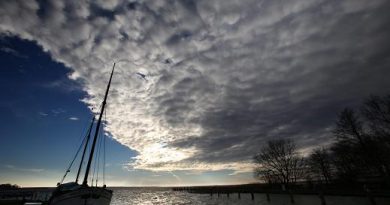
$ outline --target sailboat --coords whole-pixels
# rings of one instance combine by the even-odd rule
[[[93,180],[89,186],[88,183],[88,178],[95,151],[96,144],[102,122],[102,117],[104,112],[108,94],[109,92],[111,82],[115,67],[115,63],[114,63],[104,97],[96,126],[87,164],[86,166],[83,183],[79,185],[78,181],[83,164],[84,157],[87,151],[92,129],[94,124],[95,118],[93,118],[91,124],[89,128],[86,136],[70,166],[63,177],[61,182],[57,184],[57,187],[53,193],[49,201],[49,205],[108,205],[110,204],[113,192],[112,190],[107,189],[105,184],[101,187],[97,187],[97,180],[96,182],[96,186],[93,186]],[[76,157],[82,146],[84,145],[83,153],[80,162],[75,182],[62,183],[70,169]]]

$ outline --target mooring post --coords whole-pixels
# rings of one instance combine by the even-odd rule
[[[254,200],[254,193],[251,193],[251,199]]]
[[[326,201],[324,196],[322,191],[321,193],[320,191],[319,197],[321,201],[321,205],[326,205]]]
[[[368,196],[371,203],[371,205],[376,205],[376,202],[373,196],[371,195]]]
[[[241,199],[241,196],[239,191],[238,194],[238,199]]]
[[[229,194],[231,193],[227,192],[227,198],[229,198]]]
[[[290,200],[293,205],[295,203],[294,196],[292,193],[293,192],[289,189],[288,188],[288,193],[290,196]]]
[[[220,196],[220,192],[218,192],[218,199]]]
[[[270,202],[270,196],[268,192],[266,192],[266,197],[268,202]]]
[[[369,200],[371,204],[372,205],[376,205],[376,202],[370,191],[367,187],[368,186],[364,185],[364,189]]]
[[[293,195],[291,191],[289,191],[290,199],[291,203],[294,204],[295,203]]]
[[[213,196],[213,192],[211,190],[210,195],[211,198]]]

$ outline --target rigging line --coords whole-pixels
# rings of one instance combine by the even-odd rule
[[[91,186],[93,186],[93,183],[95,175],[96,164],[96,160],[94,160],[93,164],[94,162],[93,169],[93,174],[91,178]],[[91,154],[96,155],[96,153],[91,153],[92,151],[92,146],[91,144],[90,151],[90,156]],[[102,108],[103,104],[101,104],[99,108],[100,110]]]
[[[93,154],[91,153],[92,147],[92,145],[89,145],[89,149],[88,152],[89,150],[89,155]],[[92,176],[89,176],[90,179],[91,177],[94,178]],[[84,183],[84,182],[83,181],[83,183]]]
[[[81,158],[79,167],[76,178],[76,183],[78,183],[79,176],[83,165],[85,154],[87,150],[89,141],[90,138],[93,125],[94,125],[95,118],[93,115],[93,118],[92,118],[90,126],[86,135],[86,138],[84,144],[85,144],[84,147],[83,153]]]
[[[105,174],[106,158],[106,136],[103,135],[103,185],[104,187],[106,183],[105,182]],[[104,114],[104,120],[107,124],[107,120],[106,115],[108,109],[106,109],[106,110]],[[106,107],[108,108],[108,106]]]
[[[93,186],[94,177],[95,173],[95,168],[93,168],[93,170],[91,178],[91,186]]]
[[[68,167],[63,177],[60,182],[61,185],[65,179],[67,175],[70,171],[71,167],[72,167],[74,162],[78,155],[81,149],[83,144],[85,143],[87,136],[85,136],[77,151],[76,152],[76,153]]]
[[[104,136],[103,131],[104,131],[104,127],[102,126],[99,133],[100,136],[99,137],[98,154],[97,170],[96,185],[97,186],[99,178],[100,165],[102,160],[101,154],[102,150],[102,144]]]
[[[84,135],[84,137],[88,134],[89,130],[89,127],[90,123],[89,125],[90,121],[88,120],[87,119],[84,123],[84,126],[83,126],[85,129],[83,133],[85,134],[81,135],[80,136],[78,140],[79,142]]]
[[[102,133],[100,130],[99,134],[97,154],[97,170],[96,174],[97,172],[96,181],[96,186],[97,186],[99,178],[99,172],[100,166],[101,156],[100,158],[101,154],[102,138]],[[101,128],[102,131],[103,127],[103,125]]]
[[[97,146],[97,148],[96,152],[92,153],[94,154],[94,158],[95,158],[93,161],[93,173],[91,181],[91,185],[92,187],[94,183],[93,183],[95,179],[96,167],[98,160],[98,158],[99,146]],[[97,136],[98,138],[98,143],[99,145],[99,135]]]
[[[95,185],[96,187],[98,186],[99,176],[101,156],[102,145],[102,141],[104,137],[105,136],[101,133],[104,131],[104,127],[102,126],[101,128],[100,126],[98,138],[98,143],[96,155],[96,161],[94,170],[94,172],[96,168],[96,172]],[[101,122],[104,123],[104,122],[105,121]],[[106,111],[103,113],[104,114]],[[93,187],[93,182],[92,185]],[[96,164],[97,162],[97,166]]]

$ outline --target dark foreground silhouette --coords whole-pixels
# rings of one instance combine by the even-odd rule
[[[292,139],[279,139],[268,141],[253,158],[255,164],[254,177],[260,180],[259,184],[219,186],[175,187],[174,191],[186,191],[196,193],[206,193],[212,195],[239,193],[251,193],[253,198],[253,193],[267,193],[280,194],[315,194],[320,196],[327,195],[350,196],[367,196],[372,204],[375,205],[375,197],[390,197],[390,95],[382,96],[372,96],[366,99],[358,111],[347,107],[338,114],[338,118],[333,129],[329,134],[331,143],[326,146],[316,148],[310,153],[299,153],[298,148]]]

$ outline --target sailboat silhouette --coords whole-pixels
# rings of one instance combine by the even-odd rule
[[[49,201],[49,205],[109,205],[111,201],[113,191],[106,188],[105,184],[101,187],[93,186],[93,182],[91,182],[91,185],[88,185],[88,178],[95,151],[96,143],[99,136],[100,127],[102,123],[102,117],[104,112],[111,83],[115,67],[115,63],[114,63],[104,97],[98,119],[91,147],[87,164],[82,184],[79,184],[78,181],[83,163],[84,158],[87,150],[90,139],[92,129],[94,124],[95,119],[94,117],[89,128],[88,133],[84,141],[84,148],[77,175],[75,182],[63,183],[59,183],[57,187],[53,193]],[[65,174],[62,180],[63,181],[66,175],[69,171],[69,168]]]

